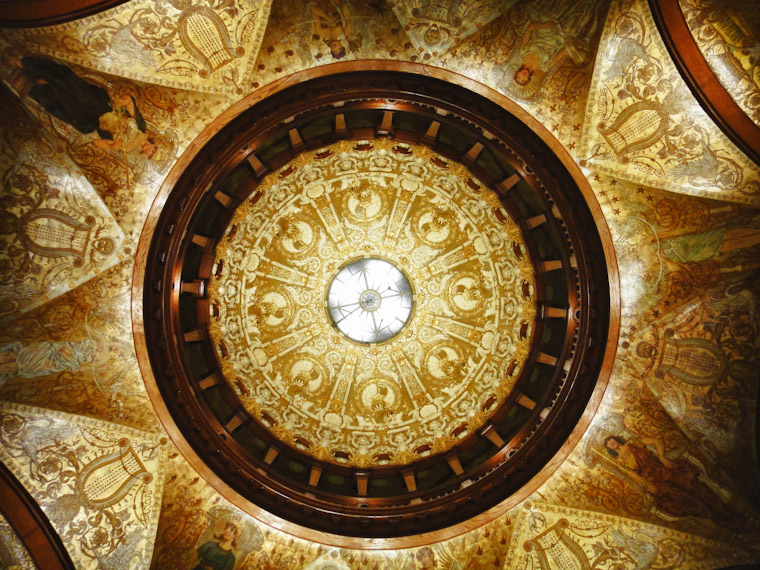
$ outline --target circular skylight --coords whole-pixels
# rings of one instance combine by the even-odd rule
[[[409,320],[413,306],[413,295],[411,285],[405,274],[389,261],[376,258],[362,258],[350,262],[343,267],[329,284],[327,296],[327,311],[334,325],[347,337],[356,342],[370,344],[385,342],[396,336]]]

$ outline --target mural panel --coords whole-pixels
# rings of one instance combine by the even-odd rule
[[[526,504],[515,524],[515,533],[507,557],[509,561],[504,568],[550,570],[558,568],[584,570],[639,570],[650,568],[694,570],[728,566],[749,560],[747,554],[735,546],[723,545],[697,537],[618,517],[534,502]]]
[[[0,331],[0,398],[99,418],[148,430],[158,430],[159,423],[148,398],[135,355],[131,324],[131,295],[130,284],[132,264],[125,262],[54,301],[5,324]]]
[[[586,0],[574,3],[551,0],[533,0],[516,3],[495,19],[443,55],[433,60],[433,64],[456,71],[486,84],[516,101],[540,120],[573,151],[576,144],[583,117],[582,108],[587,94],[598,41],[609,5],[608,0]]]
[[[727,3],[714,0],[678,0],[690,30],[702,53],[721,84],[731,95],[734,100],[755,123],[760,125],[760,23],[756,3],[749,0],[740,0]]]
[[[85,18],[54,26],[3,32],[10,41],[20,44],[34,44],[41,53],[109,74],[172,87],[214,93],[241,95],[248,91],[255,61],[266,26],[271,0],[164,0],[157,2],[150,0],[139,0],[130,2]]]
[[[395,14],[407,33],[414,47],[421,55],[422,62],[443,53],[469,36],[501,14],[517,0],[446,0],[442,1],[416,0],[412,2],[389,2]]]
[[[364,59],[398,59],[414,61],[419,59],[409,39],[385,0],[362,1],[354,0],[277,0],[273,5],[268,25],[256,65],[252,87],[257,88],[279,78],[298,71],[337,61]]]
[[[624,322],[631,324],[642,321],[651,322],[715,289],[744,281],[750,283],[760,266],[760,210],[723,202],[681,195],[646,186],[633,184],[605,175],[588,172],[609,223],[620,265]]]
[[[224,97],[189,92],[133,82],[100,74],[87,69],[68,65],[28,52],[29,46],[8,45],[0,37],[0,49],[8,66],[0,74],[31,112],[52,136],[55,143],[84,173],[129,237],[136,242],[151,203],[164,177],[180,153],[213,117],[217,116],[226,105]]]
[[[163,487],[166,438],[96,420],[10,403],[1,403],[0,408],[0,458],[38,503],[66,545],[70,556],[78,568],[135,570],[149,566],[159,513],[161,492]]]
[[[601,43],[586,111],[581,166],[593,165],[596,170],[631,181],[683,193],[751,204],[760,204],[760,169],[733,145],[709,118],[691,94],[678,73],[660,37],[645,0],[622,0],[613,3]]]
[[[130,245],[117,223],[82,172],[51,138],[47,137],[11,96],[4,93],[0,95],[0,104],[10,111],[0,114],[0,174],[2,181],[0,198],[0,321],[20,315],[57,297],[94,277],[123,259]]]
[[[402,550],[369,551],[337,548],[301,540],[249,517],[231,505],[202,480],[176,451],[168,452],[168,472],[172,474],[167,479],[152,566],[155,570],[189,570],[218,548],[224,550],[223,541],[235,534],[235,539],[228,543],[227,567],[221,562],[206,562],[207,566],[219,570],[282,570],[286,569],[321,570],[400,570],[445,568],[449,570],[492,569],[503,568],[507,562],[506,554],[512,530],[510,520],[507,516],[457,538],[428,546]]]

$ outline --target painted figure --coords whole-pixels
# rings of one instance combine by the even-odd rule
[[[347,52],[354,52],[359,50],[361,36],[357,35],[352,24],[351,7],[350,3],[345,0],[340,1],[330,0],[326,2],[311,1],[310,5],[314,40],[322,39],[329,49],[334,60],[345,58]],[[347,47],[343,45],[343,41],[347,42]]]
[[[17,72],[11,82],[22,97],[28,96],[39,104],[47,112],[70,125],[83,134],[97,133],[97,137],[92,142],[96,147],[112,150],[122,150],[128,154],[134,152],[152,158],[156,152],[155,137],[148,132],[147,125],[138,108],[133,96],[123,95],[112,100],[106,90],[81,78],[66,66],[45,58],[27,56],[20,58],[13,56],[4,56],[5,63]]]
[[[666,457],[663,442],[652,438],[642,438],[639,443],[630,442],[619,436],[609,436],[604,440],[604,445],[608,452],[617,462],[623,468],[653,496],[658,509],[671,516],[691,516],[712,519],[718,524],[739,533],[747,530],[744,521],[729,509],[720,498],[702,479],[702,473],[696,466],[684,459],[671,460]],[[648,449],[647,444],[656,448],[656,454]]]
[[[66,370],[75,371],[80,369],[82,363],[92,361],[95,349],[94,341],[87,339],[80,342],[35,342],[25,346],[19,342],[14,342],[0,348],[0,386],[4,385],[8,379],[13,377],[34,378],[51,375]]]
[[[227,522],[221,534],[214,535],[214,539],[205,543],[197,549],[198,558],[198,562],[193,570],[233,570],[235,563],[235,556],[233,549],[237,547],[236,540],[238,536],[239,532],[238,526],[231,522]]]

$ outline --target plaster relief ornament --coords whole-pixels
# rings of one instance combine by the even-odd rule
[[[380,140],[367,142],[344,141],[316,151],[304,153],[263,180],[256,195],[239,207],[216,251],[217,269],[209,284],[211,338],[218,350],[224,375],[249,413],[281,440],[320,460],[359,466],[406,464],[418,457],[447,450],[480,427],[507,397],[526,360],[536,308],[532,296],[533,268],[518,227],[502,207],[496,196],[473,182],[466,167],[447,161],[427,148]]]

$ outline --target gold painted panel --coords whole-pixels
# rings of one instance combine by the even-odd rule
[[[758,371],[758,318],[756,311],[758,292],[756,285],[748,279],[717,287],[706,294],[659,319],[635,334],[625,344],[631,374],[639,376],[670,416],[689,439],[699,446],[713,463],[733,466],[728,475],[743,489],[746,496],[760,493],[760,486],[752,463],[746,461],[748,455],[754,456],[750,434],[753,434],[754,410],[760,378]]]
[[[594,511],[637,520],[731,544],[753,545],[760,537],[760,529],[756,523],[757,509],[753,506],[755,484],[738,477],[732,466],[703,446],[703,440],[692,440],[680,427],[640,375],[629,371],[630,365],[621,358],[613,371],[610,387],[590,428],[579,445],[552,478],[533,496],[547,503]]]
[[[515,531],[507,557],[505,568],[553,570],[560,568],[570,570],[633,570],[648,568],[703,570],[739,564],[750,560],[746,552],[734,545],[722,544],[695,536],[619,517],[547,504],[542,502],[526,502],[515,522]]]
[[[583,117],[583,105],[587,96],[600,35],[609,4],[609,0],[586,0],[575,2],[533,0],[519,2],[504,8],[504,13],[452,48],[446,53],[430,60],[431,64],[455,71],[485,84],[517,102],[540,121],[572,151],[577,145]]]
[[[0,70],[0,76],[25,104],[31,113],[52,136],[56,147],[61,149],[84,173],[129,238],[136,243],[147,212],[160,185],[176,158],[210,120],[227,106],[227,97],[178,90],[166,87],[139,83],[101,74],[85,68],[66,64],[33,54],[32,45],[10,45],[0,35],[0,43],[6,67]],[[13,117],[6,106],[1,112]]]
[[[0,406],[0,458],[38,503],[56,531],[66,543],[69,554],[77,567],[82,569],[108,567],[135,570],[148,567],[153,549],[163,487],[166,438],[98,420],[4,402]]]
[[[586,111],[580,164],[619,178],[676,192],[750,204],[760,204],[760,169],[729,141],[701,108],[678,73],[659,35],[646,2],[642,0],[622,0],[613,3],[601,42]]]
[[[444,53],[449,49],[471,35],[508,9],[516,0],[446,0],[415,0],[410,2],[389,2],[397,18],[404,28],[414,46],[420,54],[423,62]]]
[[[443,159],[429,149],[380,139],[368,143],[344,142],[302,155],[265,179],[252,199],[240,206],[216,252],[216,262],[223,265],[222,275],[209,281],[209,299],[220,310],[209,326],[211,337],[220,350],[224,375],[250,413],[268,426],[277,437],[320,459],[360,465],[409,463],[420,453],[441,453],[483,425],[510,392],[528,354],[536,302],[523,291],[533,287],[533,270],[518,227],[502,208],[494,192],[475,183],[466,167]],[[325,310],[327,286],[345,261],[368,256],[390,260],[410,277],[416,303],[411,321],[396,337],[382,344],[359,345],[337,332]]]
[[[46,305],[4,324],[0,332],[0,399],[99,418],[154,432],[160,425],[147,395],[135,354],[131,325],[131,262],[124,262]]]
[[[712,0],[679,0],[679,4],[691,32],[700,50],[723,87],[728,91],[739,106],[756,124],[760,125],[760,21],[756,3],[751,0],[737,0],[729,3]]]
[[[164,2],[136,0],[85,18],[49,27],[3,32],[10,41],[21,44],[34,44],[40,53],[109,74],[180,89],[222,94],[242,95],[248,91],[252,79],[253,67],[266,27],[271,0],[213,0],[204,2],[191,0],[171,0]]]
[[[330,547],[297,538],[248,516],[231,505],[203,480],[197,474],[175,450],[168,452],[167,470],[171,475],[166,482],[153,559],[151,567],[156,570],[186,570],[195,566],[203,555],[199,550],[210,541],[218,543],[223,537],[224,528],[230,522],[235,525],[239,538],[231,548],[234,559],[233,570],[334,569],[369,570],[401,570],[441,568],[464,570],[490,570],[504,567],[512,529],[509,517],[502,517],[485,526],[450,540],[412,549],[371,551]]]
[[[5,570],[37,570],[38,568],[26,547],[6,519],[0,513],[0,569]]]
[[[624,324],[642,324],[655,321],[670,312],[712,292],[717,287],[728,287],[745,279],[747,272],[760,268],[760,210],[734,204],[684,195],[635,184],[590,171],[589,175],[609,224],[620,266]]]
[[[312,0],[305,2],[298,0],[278,0],[273,2],[269,21],[256,64],[252,87],[256,88],[298,71],[338,61],[365,59],[391,59],[415,61],[419,59],[409,39],[385,0],[371,2],[352,0]]]
[[[4,111],[0,115],[0,130],[4,133],[0,145],[0,173],[3,182],[0,196],[0,321],[25,313],[61,295],[100,274],[124,258],[130,245],[116,221],[82,172],[51,138],[47,136],[9,95],[3,94],[0,99]]]

